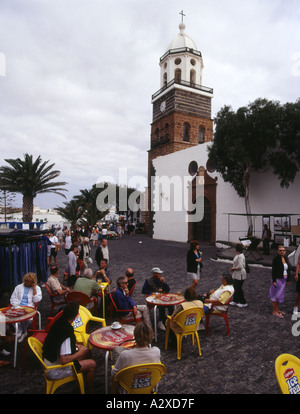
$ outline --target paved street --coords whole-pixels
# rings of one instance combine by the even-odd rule
[[[295,294],[295,280],[286,288],[285,301],[281,309],[287,313],[283,320],[272,316],[271,304],[268,298],[271,271],[269,267],[251,266],[251,271],[244,285],[244,290],[249,306],[245,308],[230,307],[229,318],[231,337],[227,336],[223,318],[211,318],[210,333],[206,338],[204,331],[199,332],[202,356],[198,356],[197,347],[192,347],[190,337],[184,338],[182,348],[182,359],[177,361],[175,348],[164,349],[165,332],[159,331],[157,345],[161,350],[161,361],[167,366],[167,373],[160,383],[159,394],[281,394],[277,383],[274,368],[275,358],[282,353],[291,353],[299,356],[299,337],[292,335],[292,327],[295,322],[291,320]],[[145,304],[145,299],[141,292],[143,281],[150,276],[151,267],[157,266],[161,268],[173,292],[184,291],[187,286],[186,273],[186,255],[189,244],[154,240],[146,235],[136,235],[109,242],[110,258],[110,268],[113,280],[113,288],[117,278],[122,275],[127,267],[134,267],[135,277],[138,282],[133,297],[137,304]],[[16,369],[12,368],[12,356],[8,358],[11,364],[0,369],[1,387],[0,394],[36,394],[44,392],[44,382],[42,371],[29,349],[25,372],[21,368],[23,345],[21,344],[18,351],[18,365]],[[222,272],[230,270],[230,262],[216,260],[217,248],[210,246],[201,246],[204,266],[202,276],[197,289],[200,294],[220,286]],[[93,355],[97,362],[96,392],[104,394],[104,352],[93,349]],[[43,299],[39,306],[43,322],[49,314],[50,302],[46,289],[42,287]],[[76,387],[71,384],[61,388],[58,393],[77,393]],[[63,271],[66,258],[64,252],[58,254],[58,263]],[[1,306],[6,305],[9,297],[1,297]],[[267,259],[269,263],[274,256],[270,255]],[[91,268],[96,269],[95,262]],[[94,247],[91,255],[94,257]]]

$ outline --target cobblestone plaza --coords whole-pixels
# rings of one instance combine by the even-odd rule
[[[161,349],[161,361],[166,365],[167,373],[160,382],[159,394],[169,395],[186,394],[281,394],[276,379],[274,365],[277,356],[284,352],[298,355],[299,345],[296,326],[297,320],[291,320],[295,296],[295,283],[293,278],[285,293],[285,301],[281,309],[287,313],[284,319],[278,319],[272,315],[271,303],[268,297],[271,274],[270,263],[276,252],[272,252],[263,263],[267,266],[251,266],[251,270],[244,285],[244,291],[248,304],[247,308],[229,307],[229,320],[231,336],[227,336],[223,318],[212,318],[210,324],[210,332],[207,337],[204,330],[199,332],[202,355],[198,355],[197,346],[192,347],[190,337],[183,339],[181,360],[177,360],[175,348],[164,349],[165,332],[159,330],[157,346]],[[161,268],[172,292],[184,291],[187,286],[186,271],[186,254],[189,247],[187,243],[154,240],[146,235],[125,236],[121,240],[109,240],[110,262],[109,267],[113,281],[112,288],[116,287],[116,279],[124,274],[126,267],[133,267],[138,284],[134,291],[133,298],[137,304],[145,304],[145,298],[141,291],[144,279],[151,275],[152,267],[157,266]],[[11,356],[1,358],[10,361],[9,365],[0,369],[1,385],[0,394],[42,394],[44,390],[44,380],[41,368],[32,353],[28,348],[25,371],[22,370],[23,343],[18,346],[17,368],[13,369],[13,347],[10,348]],[[221,285],[221,273],[228,271],[231,266],[230,261],[217,260],[217,247],[201,245],[200,249],[203,254],[203,272],[197,288],[198,293],[204,293]],[[97,361],[96,392],[102,395],[105,391],[104,374],[104,351],[93,349],[93,357]],[[50,311],[50,300],[45,288],[42,286],[43,298],[38,308],[42,316],[42,328]],[[57,394],[69,394],[78,393],[74,384],[70,383],[58,389]],[[58,263],[62,276],[66,260],[65,252],[58,252]],[[1,296],[1,307],[9,303],[9,296]],[[91,266],[95,271],[97,267],[95,262]],[[96,247],[92,247],[92,258]]]

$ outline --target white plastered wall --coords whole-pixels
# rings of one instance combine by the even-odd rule
[[[188,225],[184,196],[184,184],[193,179],[188,172],[190,161],[196,161],[199,167],[204,166],[206,169],[207,157],[207,146],[212,143],[205,143],[194,147],[156,158],[152,161],[156,172],[156,177],[160,177],[161,181],[167,183],[162,177],[167,176],[170,181],[175,183],[169,195],[164,189],[153,186],[154,194],[153,200],[156,205],[154,219],[153,238],[158,239],[186,242],[188,238]],[[279,180],[270,171],[263,174],[256,173],[251,176],[250,189],[250,200],[252,214],[299,214],[299,216],[292,216],[291,225],[297,225],[297,221],[300,216],[300,175],[297,176],[293,184],[287,189],[280,187]],[[240,216],[230,216],[230,234],[228,226],[228,213],[245,214],[245,206],[244,199],[239,197],[231,185],[224,182],[219,173],[215,172],[209,174],[213,178],[217,177],[217,198],[216,221],[216,240],[231,241],[236,242],[241,237],[247,236],[247,218]],[[262,227],[262,218],[258,216],[255,220],[256,235],[260,238]],[[174,211],[174,198],[180,205],[180,197],[182,206],[181,211]],[[270,227],[273,231],[273,221],[271,217]],[[180,179],[182,184],[181,189],[179,185]]]

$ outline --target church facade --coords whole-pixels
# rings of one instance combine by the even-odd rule
[[[202,85],[203,58],[195,43],[185,32],[185,25],[182,21],[179,26],[180,32],[169,45],[167,49],[160,59],[160,88],[152,97],[153,111],[150,148],[148,152],[148,213],[146,217],[146,225],[152,234],[152,238],[185,242],[196,239],[203,243],[215,244],[217,240],[238,242],[239,238],[247,235],[248,219],[245,215],[245,206],[244,199],[240,198],[229,183],[225,183],[208,158],[207,149],[213,139],[213,122],[211,112],[213,89]],[[275,223],[288,216],[289,228],[297,225],[300,218],[299,201],[300,178],[299,173],[293,184],[287,189],[281,189],[278,179],[270,172],[262,174],[254,174],[251,178],[250,195],[255,235],[261,237],[263,224],[267,223],[270,229],[276,232]],[[285,233],[278,231],[279,235]]]

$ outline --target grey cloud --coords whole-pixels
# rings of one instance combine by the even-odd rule
[[[147,152],[150,141],[150,126],[152,114],[151,95],[159,89],[159,59],[164,53],[168,44],[179,33],[180,11],[184,6],[186,32],[196,43],[204,58],[203,84],[214,88],[213,115],[226,103],[235,107],[244,105],[258,97],[295,101],[299,96],[299,77],[293,67],[297,64],[292,58],[300,51],[299,14],[297,1],[272,0],[243,2],[236,0],[202,2],[191,0],[182,5],[182,1],[134,0],[54,0],[47,2],[35,0],[2,0],[0,4],[0,50],[6,57],[7,75],[0,77],[0,138],[2,145],[0,164],[7,158],[21,157],[25,151],[51,160],[61,172],[61,179],[68,182],[68,199],[80,189],[91,187],[102,174],[117,176],[119,167],[128,169],[128,176],[147,175]],[[54,197],[46,195],[38,201],[52,208]]]

